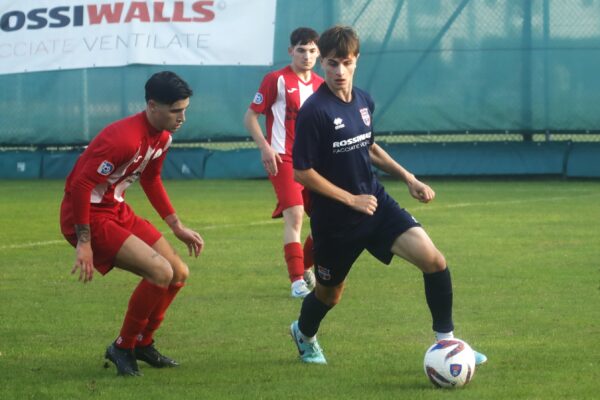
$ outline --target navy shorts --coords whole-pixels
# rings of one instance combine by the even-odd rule
[[[395,200],[385,193],[383,199],[378,201],[378,206],[374,215],[366,218],[352,228],[326,233],[313,229],[315,271],[317,280],[324,286],[336,286],[345,280],[353,264],[366,248],[372,255],[385,264],[389,264],[393,257],[391,248],[396,238],[411,228],[422,226],[409,212],[399,206]]]

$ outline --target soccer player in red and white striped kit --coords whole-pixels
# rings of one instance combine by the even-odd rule
[[[244,117],[244,123],[261,152],[262,162],[272,184],[278,201],[271,218],[284,218],[284,255],[291,284],[291,297],[304,298],[314,286],[315,280],[312,268],[312,237],[309,233],[303,247],[301,243],[301,232],[304,212],[310,213],[308,193],[303,186],[294,180],[292,162],[292,149],[295,136],[296,114],[304,102],[322,83],[323,79],[312,71],[319,55],[317,45],[318,33],[310,28],[300,27],[291,32],[288,52],[291,58],[291,63],[285,67],[267,74],[264,78],[255,96]],[[259,123],[260,113],[266,116],[266,139]]]
[[[79,158],[67,179],[60,214],[61,231],[69,243],[76,248],[76,258],[72,273],[79,271],[79,279],[85,283],[92,279],[94,268],[103,275],[109,272],[114,266],[142,277],[130,298],[124,321],[117,339],[106,350],[105,357],[116,365],[118,375],[141,375],[136,360],[142,360],[154,367],[173,367],[179,365],[176,361],[161,354],[154,346],[153,336],[163,320],[167,309],[189,276],[188,267],[161,233],[148,221],[137,216],[124,200],[126,188],[138,180],[152,205],[177,238],[186,244],[190,254],[198,257],[204,246],[203,238],[196,232],[184,226],[177,216],[164,187],[160,175],[164,159],[172,139],[170,135],[183,125],[192,92],[187,83],[173,72],[165,71],[152,75],[145,85],[146,109],[141,112],[108,125],[92,141]]]

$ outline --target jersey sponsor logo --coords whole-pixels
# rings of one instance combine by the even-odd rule
[[[98,173],[104,176],[108,176],[109,175],[114,171],[114,165],[110,162],[106,160],[100,164],[100,165],[97,170]]]
[[[367,132],[348,139],[333,142],[333,148],[337,148],[346,146],[354,144],[370,139],[372,134],[371,132]]]
[[[370,126],[371,122],[371,120],[368,108],[361,108],[360,111],[362,119],[366,126]]]
[[[317,272],[319,276],[322,280],[327,281],[331,280],[331,273],[330,269],[328,269],[322,266],[318,265],[317,268]]]
[[[344,128],[345,126],[343,122],[342,118],[338,117],[333,120],[335,130],[338,130]]]
[[[257,92],[254,97],[253,102],[255,104],[259,105],[263,103],[264,99],[263,95],[259,92]]]
[[[287,92],[291,94],[292,93],[293,93],[299,89],[296,88],[289,88],[291,89],[287,89]]]
[[[369,145],[369,140],[372,134],[371,132],[367,132],[348,139],[333,142],[333,154],[348,152],[365,147]]]

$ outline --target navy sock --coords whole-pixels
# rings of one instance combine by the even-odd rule
[[[448,267],[444,270],[430,274],[423,274],[425,287],[425,294],[428,306],[429,306],[433,321],[433,331],[440,332],[444,333],[453,331],[454,327],[452,317],[452,309],[453,295],[451,277]]]
[[[301,332],[308,337],[312,337],[316,335],[321,322],[332,307],[325,304],[316,298],[314,290],[304,298],[302,305],[298,325]]]

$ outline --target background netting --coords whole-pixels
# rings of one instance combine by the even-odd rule
[[[253,146],[242,124],[243,116],[264,74],[289,63],[287,51],[289,33],[298,26],[310,26],[320,31],[336,23],[354,26],[361,39],[361,54],[354,84],[369,91],[376,101],[374,127],[381,140],[392,142],[517,141],[600,141],[600,114],[596,110],[600,97],[600,0],[278,0],[274,65],[261,67],[161,66],[132,65],[127,67],[87,69],[5,75],[0,76],[0,144],[6,147],[22,146],[43,147],[87,144],[104,125],[144,108],[143,85],[151,73],[168,68],[180,74],[195,91],[184,128],[175,135],[176,144],[226,147]]]

